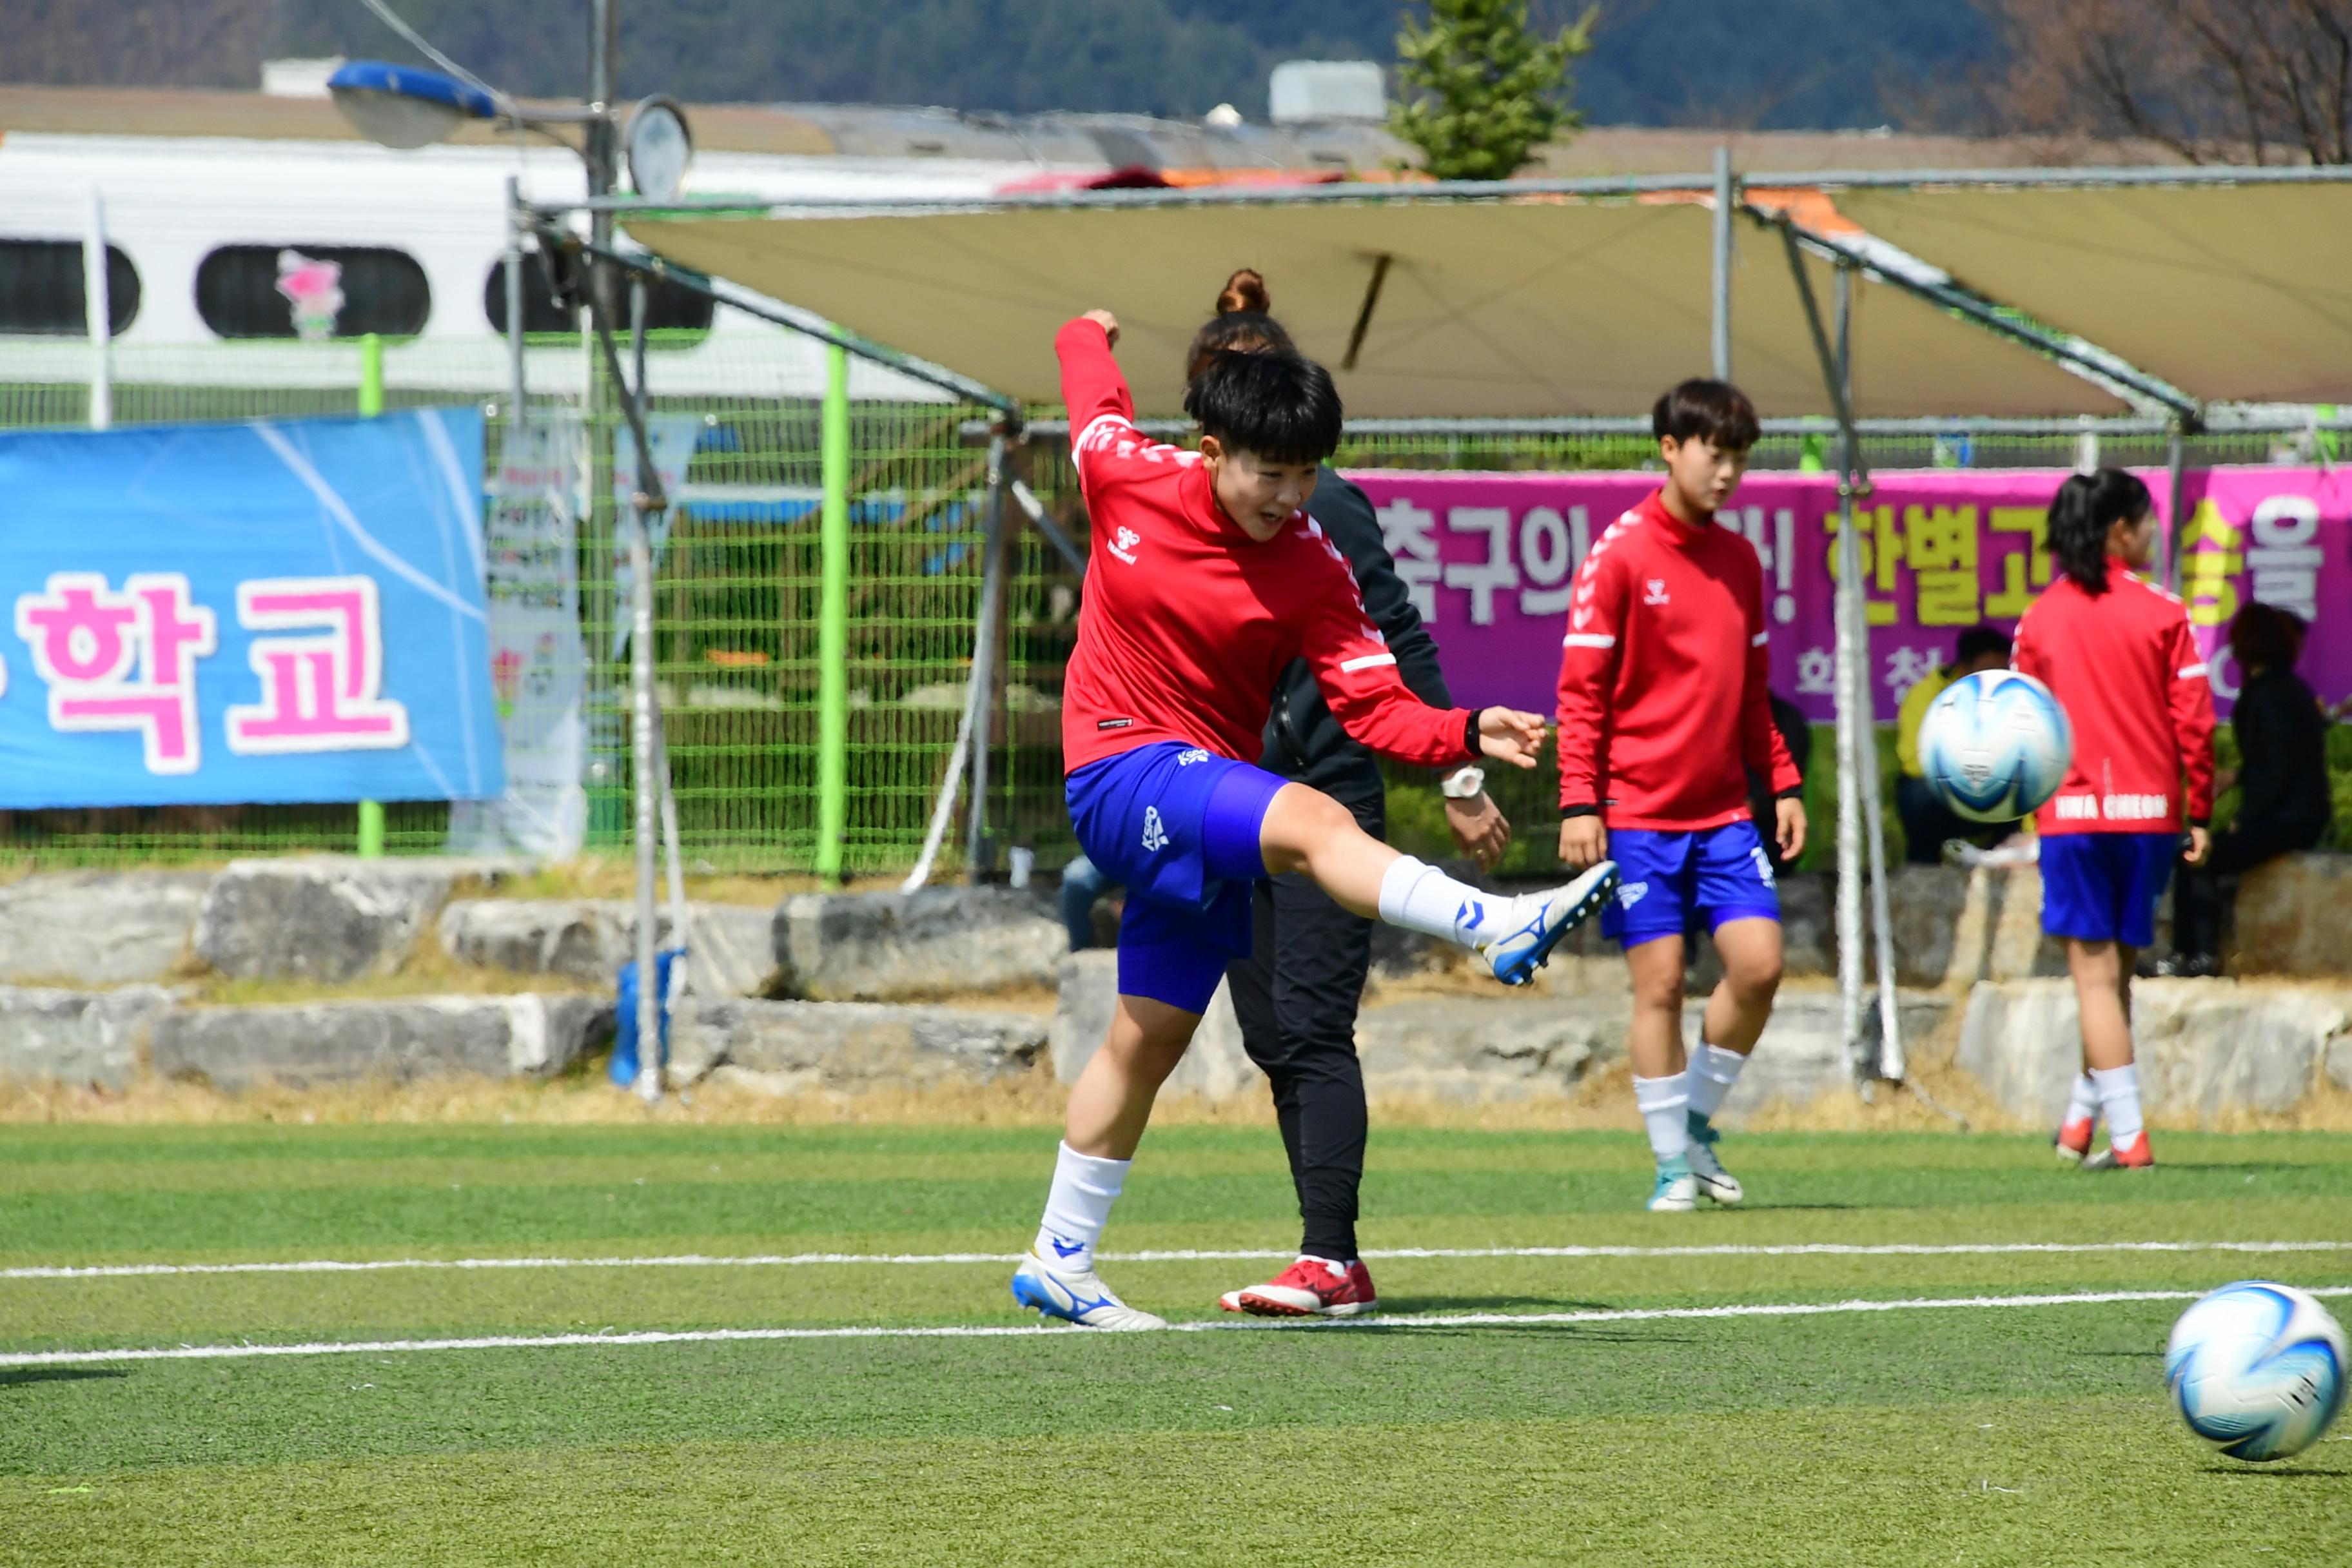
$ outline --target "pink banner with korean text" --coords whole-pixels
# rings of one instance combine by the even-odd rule
[[[1376,506],[1389,550],[1435,637],[1457,701],[1551,711],[1572,574],[1605,528],[1657,486],[1647,473],[1452,473],[1385,469],[1349,472]],[[1875,713],[1890,721],[1904,692],[1950,656],[1958,632],[1982,622],[2008,629],[2052,580],[2045,513],[2063,470],[1881,471],[1859,509]],[[2239,604],[2252,597],[2295,610],[2314,626],[2300,669],[2326,701],[2352,696],[2352,482],[2319,469],[2191,469],[2183,487],[2192,521],[2184,543],[2183,584],[2200,638],[2217,646]],[[1747,536],[1761,561],[1774,689],[1818,721],[1833,717],[1833,552],[1840,518],[1833,476],[1773,472],[1750,475],[1718,520]],[[2215,668],[2216,695],[2225,714],[2237,682],[2226,661]],[[2161,518],[2168,514],[2166,477],[2146,471]]]

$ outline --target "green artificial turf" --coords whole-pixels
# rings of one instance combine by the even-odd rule
[[[2352,1286],[2352,1253],[2098,1252],[1375,1258],[1385,1318],[1358,1326],[1119,1336],[1055,1333],[348,1352],[276,1358],[0,1367],[0,1563],[2165,1563],[2352,1562],[2352,1433],[2259,1469],[2219,1459],[2182,1430],[2162,1394],[2161,1348],[2177,1300],[1880,1312],[1448,1325],[1429,1318],[2203,1289],[2243,1275]],[[1032,1232],[1053,1135],[1022,1129],[207,1128],[0,1128],[0,1268],[140,1262],[1018,1251]],[[1647,1215],[1645,1154],[1634,1135],[1378,1131],[1363,1239],[1377,1248],[2352,1240],[2352,1137],[2167,1135],[2158,1172],[2098,1178],[2059,1167],[2035,1140],[1927,1135],[1733,1136],[1724,1149],[1754,1196],[1745,1210]],[[0,1352],[727,1329],[1015,1325],[1003,1263],[809,1264],[0,1279]],[[1282,1247],[1297,1237],[1280,1152],[1270,1131],[1174,1127],[1153,1133],[1106,1245],[1114,1249]],[[1213,1320],[1216,1292],[1273,1272],[1268,1261],[1174,1259],[1105,1265],[1129,1300],[1180,1320]]]

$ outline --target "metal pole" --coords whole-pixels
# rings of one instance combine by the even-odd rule
[[[636,888],[635,961],[638,982],[635,1026],[639,1057],[636,1093],[648,1103],[659,1100],[662,1091],[660,1063],[660,990],[657,985],[657,804],[660,788],[655,746],[654,600],[652,555],[646,493],[641,487],[632,498],[629,550],[632,570],[632,755],[635,789],[635,837]]]
[[[1864,858],[1862,844],[1864,813],[1859,691],[1866,681],[1867,613],[1864,602],[1862,553],[1852,483],[1853,456],[1844,420],[1840,421],[1835,444],[1840,503],[1839,572],[1832,615],[1835,637],[1836,746],[1839,792],[1837,833],[1838,895],[1836,912],[1843,1041],[1857,1068],[1863,1031],[1864,887],[1858,871]],[[1834,308],[1837,331],[1834,402],[1842,400],[1850,384],[1852,278],[1848,268],[1840,265],[1834,276]]]
[[[360,337],[361,370],[357,411],[363,417],[380,417],[384,408],[384,361],[383,338],[370,332]],[[357,803],[356,853],[361,858],[381,858],[384,852],[385,817],[383,802],[364,798]]]
[[[110,289],[108,246],[102,194],[94,186],[89,191],[83,252],[87,330],[92,353],[89,401],[89,425],[94,431],[110,429],[112,422]]]
[[[847,352],[838,344],[827,346],[827,378],[822,410],[820,447],[823,498],[820,537],[818,821],[814,859],[817,875],[832,879],[842,871],[846,819],[846,638],[849,539],[848,496],[850,457]]]
[[[1714,153],[1714,208],[1712,216],[1712,374],[1717,381],[1730,381],[1732,374],[1731,314],[1732,219],[1736,197],[1728,146],[1718,145]]]
[[[2169,592],[2180,593],[2182,550],[2187,522],[2185,513],[2185,442],[2182,424],[2175,419],[2168,433],[2168,512],[2166,584]]]
[[[968,879],[976,886],[988,869],[986,828],[989,751],[992,729],[997,605],[1001,603],[1005,440],[1001,431],[992,437],[988,451],[982,616],[975,637],[972,691],[977,711],[971,737],[971,787],[967,826]]]
[[[508,319],[506,338],[509,353],[509,406],[507,426],[509,432],[520,430],[526,418],[527,398],[525,348],[523,268],[527,262],[522,243],[529,214],[523,206],[519,176],[509,176],[507,181],[509,226],[504,290]]]

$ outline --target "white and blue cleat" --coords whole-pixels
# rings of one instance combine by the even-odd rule
[[[1482,945],[1480,950],[1496,979],[1509,986],[1528,985],[1560,941],[1601,909],[1619,883],[1619,868],[1613,861],[1602,860],[1562,887],[1514,898],[1506,908],[1501,933]]]
[[[1697,1193],[1720,1205],[1735,1205],[1742,1202],[1745,1193],[1737,1178],[1724,1168],[1713,1149],[1720,1135],[1707,1118],[1694,1112],[1688,1115],[1689,1145],[1686,1159]]]
[[[1651,1213],[1687,1213],[1696,1209],[1698,1184],[1688,1161],[1682,1156],[1659,1163],[1653,1194],[1645,1206]]]
[[[1115,1331],[1130,1331],[1166,1329],[1167,1321],[1154,1315],[1128,1306],[1106,1287],[1091,1268],[1072,1272],[1053,1266],[1032,1252],[1018,1265],[1011,1282],[1011,1294],[1020,1305],[1033,1309],[1043,1316],[1086,1328]]]

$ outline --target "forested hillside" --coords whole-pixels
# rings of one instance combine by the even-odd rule
[[[1085,110],[1196,116],[1222,100],[1263,115],[1268,70],[1284,58],[1392,58],[1398,0],[618,0],[624,19],[624,87],[632,93],[659,89],[695,100],[828,100],[930,103],[979,110]],[[1916,124],[1932,116],[1936,89],[1983,61],[1994,47],[1991,27],[1967,0],[1604,0],[1597,47],[1580,68],[1575,100],[1591,122],[1804,128]],[[408,58],[406,48],[356,0],[0,0],[0,78],[26,80],[253,86],[261,55],[335,53]],[[518,91],[571,96],[584,77],[587,0],[394,0],[402,15],[470,68]],[[1555,24],[1573,18],[1580,0],[1536,0],[1537,13]]]

